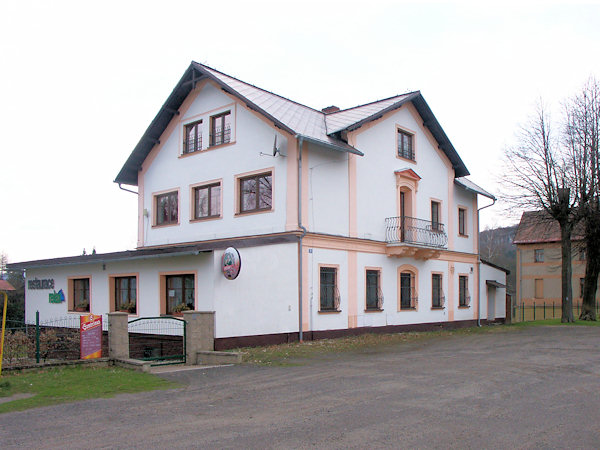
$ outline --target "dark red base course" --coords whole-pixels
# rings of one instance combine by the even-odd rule
[[[391,325],[379,327],[366,327],[318,331],[309,331],[303,333],[303,340],[307,341],[360,335],[368,333],[392,333],[422,331],[434,331],[444,329],[455,329],[476,326],[477,322],[476,320],[444,322],[399,325]],[[224,350],[245,347],[251,347],[273,345],[294,342],[298,341],[299,332],[292,332],[290,333],[285,333],[245,336],[222,338],[216,338],[214,342],[214,350]],[[483,320],[480,321],[482,325],[486,325],[494,323],[504,323],[505,319],[501,318],[493,321]]]

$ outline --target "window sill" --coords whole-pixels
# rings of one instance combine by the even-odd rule
[[[458,309],[470,309],[470,305],[464,305],[460,306],[459,304]]]
[[[230,141],[228,142],[215,145],[209,145],[207,148],[202,150],[202,151],[206,151],[229,146],[235,144],[235,141]]]
[[[414,159],[407,158],[400,155],[396,154],[396,158],[401,160],[415,164],[416,164],[416,158]]]
[[[153,229],[158,228],[164,228],[168,227],[177,226],[179,225],[179,222],[175,222],[177,223],[160,224],[160,225],[153,224],[152,227]]]
[[[417,311],[417,308],[415,307],[401,307],[399,311]]]
[[[431,310],[443,310],[446,308],[443,306],[433,306],[432,305]]]
[[[205,152],[209,148],[204,148],[202,149],[190,152],[182,153],[179,156],[179,158],[184,158],[197,154]]]
[[[217,216],[210,216],[194,219],[192,219],[188,222],[193,223],[204,222],[206,221],[219,220],[223,218],[222,214]]]
[[[90,311],[84,311],[68,310],[67,312],[70,314],[86,315],[90,314]]]
[[[384,309],[382,308],[368,308],[363,311],[366,313],[375,313],[384,311]]]
[[[460,234],[459,232],[458,237],[465,238],[469,238],[469,235],[464,234]]]
[[[272,208],[270,209],[253,210],[251,211],[239,212],[234,215],[234,217],[240,217],[258,214],[269,213],[273,212],[275,210]]]
[[[130,316],[138,316],[137,312],[132,312],[134,313],[127,311],[129,310],[115,310],[110,312],[115,312],[126,313]]]
[[[340,310],[320,310],[319,309],[318,314],[337,314],[343,312]]]

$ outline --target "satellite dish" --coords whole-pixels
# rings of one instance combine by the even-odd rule
[[[277,147],[277,134],[275,134],[274,138],[274,142],[272,151],[270,154],[261,152],[260,153],[261,156],[269,156],[276,157],[277,155],[282,156],[286,156],[285,154],[281,152],[281,149]]]

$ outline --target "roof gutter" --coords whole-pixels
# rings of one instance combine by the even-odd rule
[[[118,183],[119,190],[120,189],[124,191],[129,192],[134,194],[139,195],[139,192],[127,189],[122,187],[122,183]]]

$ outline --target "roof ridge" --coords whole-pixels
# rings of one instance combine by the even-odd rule
[[[198,65],[211,70],[219,73],[235,80],[246,85],[250,86],[254,88],[275,96],[287,101],[303,107],[311,110],[325,116],[325,113],[316,109],[293,100],[273,92],[249,83],[231,75],[225,73],[219,70],[209,66],[192,60],[192,64]]]
[[[416,90],[418,91],[413,91],[402,94],[398,94],[390,97],[378,100],[355,106],[331,113],[325,115],[327,116],[334,116],[334,115],[354,109],[382,102],[393,99],[398,97],[412,95],[410,94],[420,93],[420,90]]]

